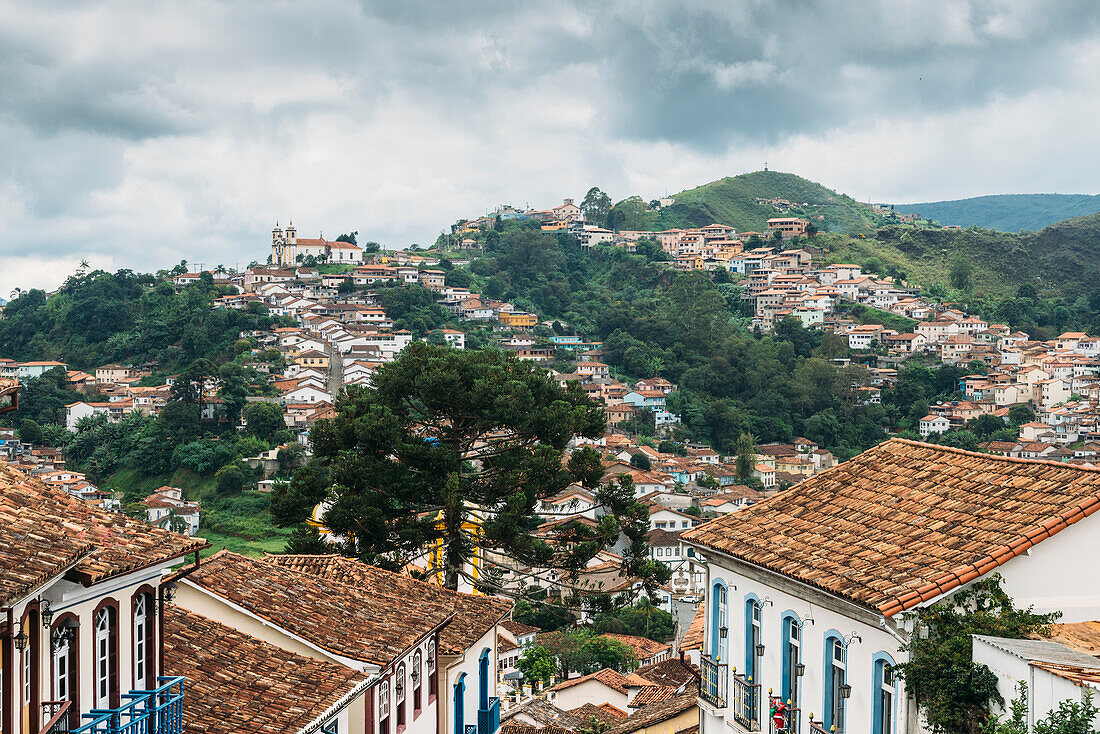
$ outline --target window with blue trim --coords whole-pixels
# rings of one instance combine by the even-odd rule
[[[759,600],[754,597],[746,599],[745,622],[745,639],[746,643],[745,658],[745,670],[744,675],[749,682],[758,682],[760,678],[760,669],[762,665],[762,657],[759,653],[759,649],[762,643],[762,609]]]
[[[783,700],[789,702],[791,708],[797,708],[799,698],[798,684],[799,680],[798,667],[801,663],[801,641],[802,629],[800,619],[792,614],[785,614],[782,621],[783,626],[782,635],[782,652],[783,658],[781,695]]]
[[[728,593],[725,585],[715,582],[712,592],[712,615],[711,655],[715,660],[725,662],[728,658]]]
[[[825,651],[824,680],[825,692],[824,725],[826,730],[841,734],[845,731],[845,702],[844,691],[846,684],[846,648],[843,640],[839,635],[833,634],[826,637]]]
[[[464,734],[465,729],[464,716],[465,680],[465,674],[463,674],[454,686],[453,698],[454,722],[454,734]]]
[[[874,657],[873,672],[873,734],[894,734],[895,727],[896,678],[892,660],[882,652]]]

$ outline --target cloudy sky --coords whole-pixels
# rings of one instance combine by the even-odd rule
[[[539,1],[174,0],[0,0],[0,296],[17,286],[53,286],[83,258],[95,267],[153,269],[187,261],[232,265],[266,257],[272,225],[293,218],[301,237],[354,231],[390,246],[428,243],[451,222],[502,203],[548,206],[598,185],[617,199],[636,193],[648,198],[764,166],[794,172],[865,200],[910,202],[993,193],[1047,192],[1096,193],[1100,151],[1100,4],[1094,0],[841,0]]]

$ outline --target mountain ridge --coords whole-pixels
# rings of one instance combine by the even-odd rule
[[[1061,221],[1100,212],[1100,195],[1078,194],[995,194],[960,199],[895,205],[895,210],[900,213],[916,213],[927,219],[937,221],[942,225],[976,226],[1008,232],[1036,231]]]

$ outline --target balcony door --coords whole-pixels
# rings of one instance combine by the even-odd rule
[[[843,641],[832,637],[828,682],[829,688],[829,709],[830,719],[826,722],[836,734],[844,734],[844,716],[845,700],[842,689],[846,681],[846,653]]]
[[[798,708],[798,689],[799,679],[797,669],[801,659],[801,628],[797,619],[789,618],[784,621],[787,625],[783,670],[785,676],[783,690],[784,699],[790,701],[791,709]]]

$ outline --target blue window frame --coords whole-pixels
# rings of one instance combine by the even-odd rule
[[[479,708],[482,710],[487,710],[489,706],[489,660],[490,648],[485,648],[481,654],[479,662]]]
[[[711,636],[710,653],[712,658],[718,661],[725,662],[728,658],[728,591],[726,586],[722,581],[717,581],[712,585],[711,602]],[[726,630],[725,634],[721,633],[724,628]]]
[[[843,637],[834,629],[825,633],[823,676],[824,692],[823,721],[825,730],[841,734],[845,731],[845,700],[841,691],[846,682],[846,656],[847,652]]]
[[[877,652],[872,659],[873,677],[872,681],[873,719],[873,734],[894,734],[896,727],[896,703],[897,699],[896,678],[893,659],[886,652]]]
[[[758,647],[762,642],[762,608],[760,600],[753,594],[748,594],[745,600],[745,667],[744,674],[747,680],[752,683],[758,682],[761,674],[762,657],[757,654]]]
[[[454,722],[454,734],[464,734],[465,729],[464,720],[465,679],[466,674],[464,672],[454,686],[453,698]]]
[[[784,612],[781,618],[782,622],[782,675],[781,696],[783,701],[789,701],[792,708],[797,708],[799,704],[799,677],[797,673],[797,666],[801,663],[802,623],[797,614],[789,610]]]

